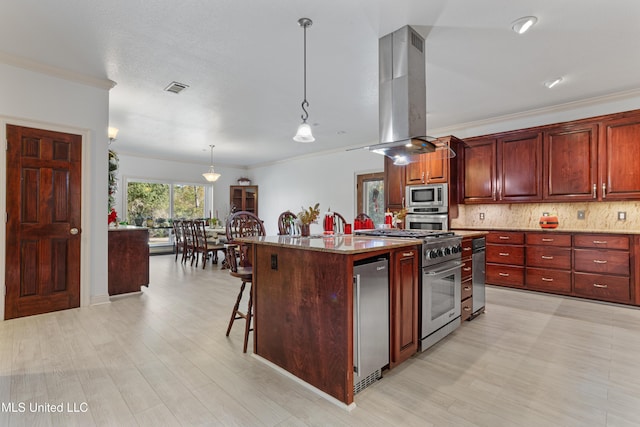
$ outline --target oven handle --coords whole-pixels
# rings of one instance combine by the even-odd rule
[[[429,271],[425,272],[425,274],[432,275],[438,275],[459,269],[461,267],[462,263],[461,261],[454,261],[456,265],[454,267],[450,267],[442,270]]]

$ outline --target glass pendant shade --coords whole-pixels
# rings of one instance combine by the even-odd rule
[[[211,149],[211,163],[210,167],[208,171],[202,174],[203,177],[209,182],[214,182],[218,180],[220,178],[221,174],[217,173],[214,171],[213,160],[213,151],[214,145],[210,145]]]
[[[220,179],[221,174],[215,172],[213,166],[211,166],[208,172],[202,174],[205,179],[210,182],[214,182],[218,180],[219,177]]]
[[[315,138],[313,137],[310,125],[303,121],[299,126],[296,134],[293,138],[295,142],[307,143],[315,141]]]

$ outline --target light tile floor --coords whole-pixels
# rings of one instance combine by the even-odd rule
[[[119,298],[108,304],[0,322],[0,426],[191,426],[195,425],[294,426],[631,426],[640,426],[640,309],[491,287],[487,288],[487,313],[464,325],[440,343],[385,374],[383,379],[356,396],[356,409],[346,412],[242,352],[242,324],[235,327],[229,338],[225,337],[226,324],[240,283],[217,266],[208,266],[205,270],[176,263],[172,255],[151,257],[151,286],[141,294]]]

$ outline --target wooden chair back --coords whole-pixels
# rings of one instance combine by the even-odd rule
[[[300,229],[299,225],[296,221],[297,217],[295,214],[290,211],[285,211],[280,214],[278,220],[278,225],[279,235],[300,235]]]
[[[343,216],[337,212],[334,212],[334,222],[333,229],[334,233],[339,234],[345,233],[344,232],[344,227],[347,222]]]
[[[230,216],[227,220],[225,228],[228,243],[233,243],[239,237],[261,236],[265,236],[266,234],[263,221],[254,214],[247,211],[238,211]]]
[[[176,256],[176,261],[179,254],[182,250],[183,255],[185,250],[184,243],[184,236],[182,226],[182,220],[174,220],[172,224],[173,231],[175,240]]]

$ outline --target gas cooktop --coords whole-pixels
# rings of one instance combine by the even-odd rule
[[[450,237],[455,235],[455,233],[451,231],[440,231],[418,230],[394,229],[373,229],[371,230],[356,230],[355,234],[359,235],[380,237],[401,238],[416,238],[420,239]]]

